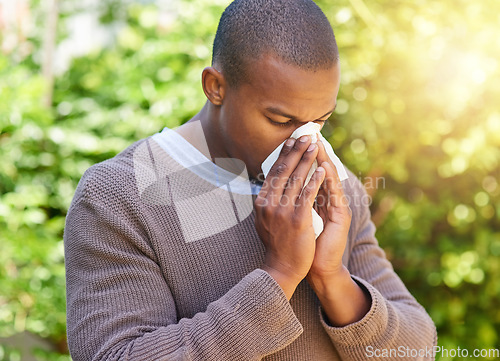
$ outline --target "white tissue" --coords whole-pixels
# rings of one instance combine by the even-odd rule
[[[309,122],[298,128],[292,133],[291,138],[297,139],[304,135],[310,135],[312,139],[312,143],[316,143],[318,139],[323,143],[327,154],[334,164],[340,179],[342,181],[348,178],[348,176],[344,167],[340,160],[334,152],[329,142],[321,135],[320,131],[321,127],[319,123]],[[283,142],[268,156],[261,166],[264,175],[266,178],[271,168],[278,158],[284,143]],[[312,213],[313,226],[316,237],[316,239],[323,230],[323,220],[313,208]],[[315,160],[309,172],[304,184],[307,184],[318,165],[316,160]]]

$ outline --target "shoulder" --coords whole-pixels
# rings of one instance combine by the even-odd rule
[[[72,202],[72,206],[82,200],[93,203],[109,206],[115,205],[118,202],[122,202],[125,200],[132,200],[137,193],[136,180],[134,161],[134,155],[142,146],[148,142],[149,138],[145,138],[135,142],[115,156],[99,163],[93,165],[86,170],[82,176],[79,182]]]

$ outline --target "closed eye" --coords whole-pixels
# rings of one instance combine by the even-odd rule
[[[293,122],[294,121],[290,120],[286,122],[277,122],[272,120],[271,118],[267,117],[266,118],[273,124],[279,126],[288,126],[292,124]]]
[[[271,118],[267,117],[266,117],[271,123],[275,125],[284,127],[285,126],[290,126],[295,121],[291,120],[290,120],[286,122],[277,122],[272,120]],[[326,119],[322,119],[318,120],[313,121],[319,123],[323,124],[328,120]]]

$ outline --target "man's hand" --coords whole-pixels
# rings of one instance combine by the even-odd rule
[[[346,245],[351,219],[351,212],[335,167],[327,155],[321,141],[309,148],[311,141],[310,136],[303,136],[297,141],[290,139],[286,142],[278,159],[271,169],[255,202],[256,214],[255,222],[257,231],[266,248],[266,257],[263,267],[280,285],[289,300],[297,286],[305,276],[318,297],[330,323],[337,326],[347,325],[360,319],[367,313],[371,304],[370,296],[363,291],[351,277],[349,271],[342,265],[342,258]],[[311,213],[313,206],[323,219],[324,228],[319,237],[315,239]],[[320,166],[302,191],[306,177],[316,157]]]
[[[256,229],[266,248],[266,255],[263,267],[280,285],[289,300],[302,279],[308,274],[315,257],[316,244],[314,231],[312,224],[311,210],[320,186],[324,180],[325,168],[319,167],[304,188],[304,182],[311,167],[318,154],[318,145],[311,143],[311,136],[303,136],[296,141],[291,138],[286,141],[278,159],[269,172],[255,201],[256,217],[255,221]]]
[[[314,208],[324,221],[324,228],[322,232],[318,237],[316,241],[316,250],[313,263],[307,278],[310,283],[322,279],[331,279],[337,276],[345,273],[342,262],[342,258],[346,245],[352,214],[335,166],[327,154],[322,142],[318,142],[318,150],[317,161],[326,170],[326,175],[315,202]]]
[[[367,291],[361,289],[359,285],[353,280],[347,268],[343,266],[342,258],[346,245],[352,214],[347,198],[344,193],[336,168],[326,152],[322,143],[318,142],[318,152],[317,161],[326,171],[325,179],[320,190],[314,206],[315,209],[322,218],[324,223],[324,228],[316,241],[316,250],[312,266],[307,276],[308,282],[317,295],[330,323],[336,326],[344,326],[360,320],[369,310],[371,305],[371,299]]]

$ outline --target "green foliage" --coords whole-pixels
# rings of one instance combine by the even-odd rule
[[[335,2],[324,1],[320,4],[332,21],[340,48],[344,81],[339,96],[343,114],[333,116],[331,140],[346,162],[367,182],[368,190],[374,193],[373,217],[378,226],[378,239],[386,251],[396,270],[412,293],[427,309],[438,327],[439,345],[451,349],[498,348],[500,332],[499,294],[500,196],[500,147],[500,116],[496,99],[500,99],[499,44],[494,32],[498,17],[490,7],[466,2],[424,2],[402,3],[386,0],[364,6],[358,1]],[[371,187],[377,177],[384,177],[383,189]]]
[[[448,348],[498,348],[500,332],[500,185],[500,113],[495,105],[500,97],[500,79],[497,27],[500,4],[441,1],[400,2],[385,0],[377,2],[317,0],[333,24],[341,56],[342,81],[337,110],[323,130],[344,162],[363,180],[373,198],[372,211],[380,243],[412,294],[426,307],[438,327],[439,344]],[[103,2],[101,21],[112,26],[117,17],[124,22],[112,46],[73,60],[69,70],[56,78],[53,107],[42,107],[40,100],[47,90],[33,54],[23,60],[9,55],[0,55],[0,260],[0,337],[27,330],[52,340],[57,350],[64,352],[65,324],[64,266],[62,241],[64,218],[79,178],[90,165],[115,155],[131,143],[167,127],[176,127],[191,118],[205,102],[200,81],[201,69],[210,65],[211,47],[218,19],[228,1],[182,1],[174,2],[167,12],[152,5],[131,4],[124,9],[115,1]],[[2,347],[0,359],[7,359],[14,352]],[[41,43],[33,35],[32,45]]]
[[[25,66],[8,67],[7,58],[0,58],[0,91],[2,98],[0,105],[0,152],[2,161],[0,165],[0,279],[0,336],[7,336],[26,329],[45,337],[52,337],[55,343],[63,342],[65,330],[65,306],[63,245],[61,239],[64,222],[64,212],[67,208],[76,183],[61,173],[59,161],[63,160],[49,134],[53,128],[54,122],[51,111],[43,108],[40,102],[44,87],[41,77]]]
[[[378,237],[397,271],[413,294],[427,309],[437,325],[440,345],[449,348],[498,348],[500,332],[499,294],[500,194],[499,176],[500,116],[495,100],[500,98],[498,62],[499,50],[494,25],[499,19],[487,6],[443,2],[397,3],[383,0],[364,9],[349,6],[360,2],[351,1],[333,7],[324,0],[323,8],[331,17],[340,47],[344,80],[339,97],[349,106],[345,113],[334,117],[332,124],[332,141],[346,162],[371,185],[374,177],[385,177],[384,189],[374,189],[373,215],[378,227]],[[345,129],[337,139],[335,134],[340,126]]]

